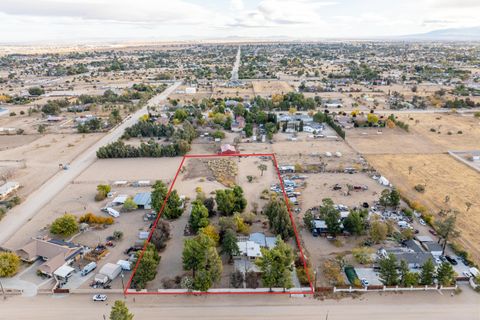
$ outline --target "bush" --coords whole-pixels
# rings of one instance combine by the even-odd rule
[[[56,219],[52,224],[50,228],[50,232],[53,234],[65,236],[69,236],[75,234],[79,229],[78,223],[75,216],[74,216],[70,214],[66,214]]]
[[[33,96],[39,96],[45,93],[44,89],[43,89],[39,87],[32,87],[28,89],[28,93]]]
[[[123,210],[129,212],[137,209],[138,207],[136,203],[135,203],[131,197],[130,197],[124,202],[123,206]]]
[[[358,263],[363,265],[365,264],[369,264],[373,262],[372,256],[373,252],[373,249],[368,247],[358,247],[360,248],[355,248],[352,250],[352,254],[355,259]]]
[[[416,184],[414,188],[417,192],[424,193],[425,191],[425,186],[421,184],[417,184],[417,186]]]
[[[11,252],[1,252],[0,255],[0,278],[7,277],[11,277],[15,275],[18,271],[20,266],[20,258],[15,253]]]
[[[101,224],[110,225],[114,223],[114,219],[111,217],[104,217],[95,215],[92,213],[86,213],[86,214],[80,217],[79,221],[80,223],[95,224]]]

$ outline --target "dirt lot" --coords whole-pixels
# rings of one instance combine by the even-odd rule
[[[457,223],[458,227],[461,231],[461,235],[458,240],[473,256],[478,263],[480,259],[480,233],[480,204],[479,195],[480,175],[472,169],[447,155],[441,154],[437,155],[367,155],[367,161],[390,180],[405,196],[426,206],[432,213],[436,213],[443,209],[453,209],[459,212]],[[418,184],[426,184],[426,191],[422,194],[414,190],[414,186]],[[473,203],[469,211],[466,206],[467,202]],[[445,203],[446,195],[450,197],[449,202]],[[409,167],[413,168],[409,175]]]
[[[267,81],[252,81],[253,90],[255,95],[266,96],[270,96],[276,94],[285,94],[289,92],[293,91],[293,87],[284,81],[269,80]]]

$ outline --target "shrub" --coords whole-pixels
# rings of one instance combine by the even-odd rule
[[[417,184],[417,186],[416,184],[414,188],[417,192],[424,193],[425,191],[425,186],[421,184]]]
[[[11,277],[17,273],[19,269],[20,265],[20,258],[15,253],[11,252],[1,252],[0,255],[0,278],[7,277]]]
[[[86,213],[86,214],[80,217],[79,221],[80,223],[95,224],[99,224],[110,225],[114,223],[114,219],[111,217],[104,217],[95,215],[92,213]]]
[[[78,231],[79,227],[77,222],[76,217],[70,214],[66,214],[56,219],[52,224],[50,228],[50,233],[65,236],[69,236],[74,234]]]
[[[135,203],[131,197],[130,197],[124,202],[123,206],[123,210],[129,212],[137,209],[138,207],[136,203]]]

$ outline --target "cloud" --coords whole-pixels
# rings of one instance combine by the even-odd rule
[[[429,4],[433,7],[440,8],[469,8],[480,7],[480,1],[476,0],[428,0]]]
[[[82,0],[1,0],[0,12],[11,15],[54,17],[65,17],[78,18],[86,20],[99,20],[141,24],[160,23],[168,22],[193,24],[205,22],[210,17],[210,12],[199,5],[180,0],[173,0],[162,2],[160,6],[158,1],[152,0],[116,0],[113,4],[111,1],[101,0],[94,1],[90,0],[86,1]]]

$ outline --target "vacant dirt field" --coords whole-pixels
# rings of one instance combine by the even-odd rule
[[[443,209],[450,209],[459,211],[457,226],[461,231],[461,236],[456,240],[469,251],[478,263],[480,259],[480,218],[480,174],[449,156],[444,154],[432,155],[411,155],[377,155],[366,156],[369,163],[385,176],[407,197],[424,205],[438,218],[438,212]],[[426,191],[422,194],[414,190],[414,186],[418,184],[426,184]],[[467,201],[473,205],[467,212]],[[446,196],[450,197],[449,202],[445,203]],[[409,175],[409,167],[411,167],[411,172]]]
[[[252,81],[253,89],[255,95],[268,96],[275,94],[285,94],[289,92],[293,91],[293,87],[286,82],[282,81],[269,80],[267,81]]]

